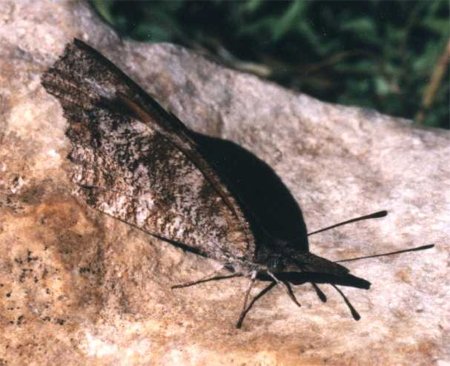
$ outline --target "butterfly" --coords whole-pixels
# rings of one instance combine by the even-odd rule
[[[344,266],[309,252],[306,231],[296,238],[286,239],[275,235],[265,228],[244,195],[238,193],[235,185],[208,151],[198,134],[190,130],[173,114],[167,111],[109,60],[84,42],[77,39],[67,45],[62,56],[43,75],[41,81],[45,89],[59,100],[69,125],[66,134],[73,146],[68,158],[72,163],[71,177],[75,187],[74,194],[92,208],[134,226],[155,237],[221,263],[221,270],[204,278],[174,286],[178,288],[218,279],[243,276],[249,279],[241,312],[236,325],[241,328],[245,316],[256,299],[277,285],[281,286],[293,302],[300,306],[291,286],[310,282],[322,301],[327,298],[317,284],[324,283],[331,284],[342,296],[355,319],[361,318],[337,285],[369,289],[370,282],[354,275]],[[270,282],[268,286],[257,296],[250,300],[251,291],[257,280]],[[348,221],[386,216],[385,210]],[[430,248],[426,246],[398,252]]]

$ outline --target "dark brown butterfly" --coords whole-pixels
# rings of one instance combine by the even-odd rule
[[[335,287],[344,298],[356,320],[360,317],[336,285],[341,285],[367,289],[371,286],[369,282],[353,275],[343,266],[309,252],[306,235],[289,240],[279,238],[268,232],[251,209],[245,197],[236,193],[225,174],[221,174],[193,133],[179,120],[163,108],[120,70],[98,52],[76,38],[65,50],[63,56],[42,76],[42,86],[59,99],[69,124],[66,134],[73,144],[69,158],[73,164],[72,180],[77,186],[76,195],[92,207],[138,228],[156,237],[220,262],[229,275],[214,274],[206,278],[173,287],[183,287],[214,279],[242,276],[250,278],[242,311],[236,326],[240,326],[253,301],[249,303],[249,294],[256,280],[270,281],[264,293],[277,284],[283,286],[291,299],[299,305],[290,286],[311,282],[322,301],[327,299],[316,283],[328,283]],[[387,212],[383,211],[349,221],[384,216]]]

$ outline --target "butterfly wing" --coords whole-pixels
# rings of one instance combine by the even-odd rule
[[[42,76],[42,83],[47,91],[59,99],[69,124],[67,135],[73,144],[70,158],[74,164],[72,178],[78,187],[76,193],[92,207],[161,238],[187,246],[197,252],[224,262],[240,259],[251,260],[255,250],[254,238],[249,225],[238,203],[205,158],[199,153],[194,141],[190,139],[187,128],[175,117],[167,112],[121,71],[103,56],[81,41],[76,40],[67,46],[62,57]]]

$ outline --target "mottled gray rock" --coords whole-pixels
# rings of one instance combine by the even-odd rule
[[[450,361],[450,291],[448,264],[448,240],[450,232],[450,134],[445,131],[413,128],[409,122],[362,109],[327,104],[301,94],[297,94],[251,76],[223,68],[177,46],[165,44],[153,45],[122,41],[81,2],[3,1],[0,27],[0,365],[47,364],[86,365],[162,364],[166,365],[259,364],[442,364]],[[90,209],[71,196],[72,185],[67,177],[69,144],[64,132],[66,125],[59,103],[40,86],[40,76],[75,36],[97,47],[196,131],[234,141],[266,161],[284,181],[301,206],[310,231],[347,218],[385,208],[391,211],[386,219],[343,227],[310,238],[311,250],[327,258],[337,259],[435,242],[438,246],[428,252],[349,263],[352,272],[373,282],[371,290],[343,289],[363,316],[360,322],[353,321],[338,294],[324,285],[329,301],[323,305],[308,285],[295,290],[303,306],[298,310],[278,288],[259,301],[240,330],[234,328],[247,280],[235,279],[174,291],[169,285],[200,277],[218,265],[182,251]]]

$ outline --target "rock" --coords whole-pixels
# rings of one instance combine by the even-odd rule
[[[450,294],[447,241],[450,233],[450,135],[447,131],[415,128],[407,121],[358,108],[327,104],[247,75],[224,68],[182,48],[171,44],[144,44],[120,40],[83,2],[3,1],[0,22],[0,317],[0,365],[47,364],[133,364],[192,365],[239,364],[427,364],[449,362]],[[243,300],[246,278],[219,281],[174,291],[169,286],[203,276],[218,264],[185,252],[93,210],[72,197],[66,157],[70,147],[64,132],[66,125],[59,103],[40,86],[40,76],[56,59],[73,37],[81,38],[103,52],[195,131],[234,141],[265,161],[282,179],[300,205],[309,231],[358,215],[382,209],[391,210],[388,218],[351,225],[310,237],[311,251],[332,260],[432,243],[438,246],[429,251],[348,263],[352,272],[374,283],[369,291],[343,288],[363,318],[358,322],[353,321],[340,297],[330,286],[322,286],[329,299],[322,305],[309,285],[294,289],[303,306],[298,310],[278,287],[260,300],[249,314],[241,331],[234,327]],[[266,213],[264,220],[274,219],[273,230],[291,226]]]

